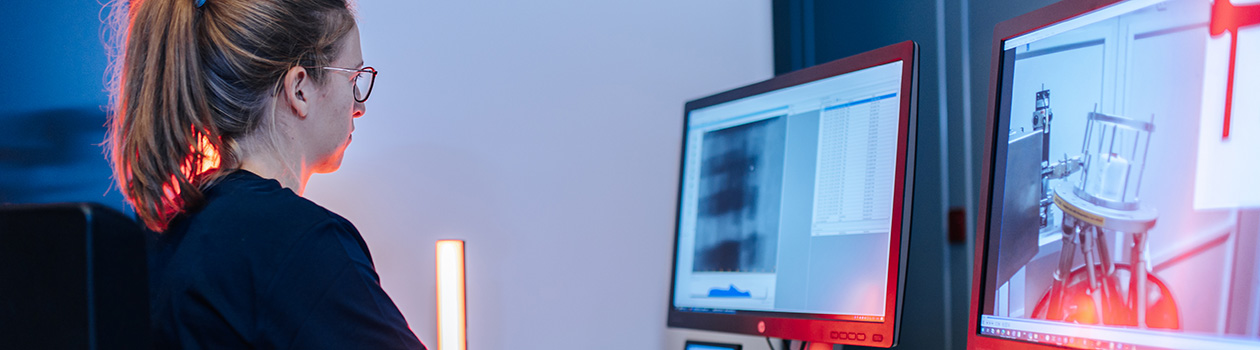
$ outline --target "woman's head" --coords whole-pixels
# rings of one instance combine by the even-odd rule
[[[353,28],[337,44],[339,53],[325,66],[294,66],[283,76],[274,107],[273,114],[283,132],[291,136],[289,140],[277,142],[283,144],[288,151],[285,155],[291,158],[283,161],[298,169],[285,169],[296,174],[303,171],[326,173],[334,171],[339,167],[345,147],[349,144],[354,120],[366,112],[366,106],[361,102],[370,91],[371,73],[363,70],[363,62],[357,28]],[[325,75],[322,80],[311,79],[311,73],[319,71]],[[358,78],[366,82],[361,89],[355,84]],[[261,137],[261,141],[269,141],[267,137]]]
[[[307,139],[344,132],[347,139],[354,117],[362,114],[362,105],[353,99],[353,87],[346,85],[349,73],[313,67],[361,64],[357,30],[346,0],[207,0],[199,6],[196,0],[116,0],[116,26],[121,51],[115,58],[114,110],[108,143],[116,180],[142,220],[152,229],[162,231],[175,215],[202,203],[202,189],[230,169],[239,168],[243,155],[238,143],[277,123],[272,117],[280,109],[302,119],[284,136],[300,140],[302,157],[325,157],[323,171],[335,170],[346,142]],[[339,103],[334,100],[342,95],[348,96]]]

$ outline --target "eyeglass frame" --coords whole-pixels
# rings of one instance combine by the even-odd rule
[[[364,93],[362,99],[355,97],[356,102],[361,103],[365,103],[374,87],[374,81],[378,71],[371,67],[365,67],[358,69],[337,67],[325,66],[315,67],[321,69],[355,73],[361,74],[355,77],[356,80],[361,78],[363,73],[370,73],[371,75],[368,91]],[[352,88],[358,91],[357,84],[352,84]]]

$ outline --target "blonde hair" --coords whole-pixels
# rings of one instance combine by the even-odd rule
[[[337,56],[337,42],[356,25],[346,0],[206,0],[200,7],[195,0],[115,0],[112,11],[114,55],[111,64],[112,110],[107,150],[116,182],[144,224],[152,230],[162,233],[176,215],[197,208],[204,202],[203,191],[228,172],[240,166],[236,140],[258,129],[286,71],[295,66],[324,66]],[[325,73],[320,68],[306,71],[314,81],[320,81]]]

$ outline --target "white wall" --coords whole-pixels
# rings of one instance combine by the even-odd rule
[[[312,177],[306,196],[355,222],[370,246],[382,282],[421,340],[435,349],[433,241],[442,238],[467,239],[469,334],[472,349],[680,349],[683,338],[696,333],[711,339],[762,339],[666,330],[664,325],[673,246],[674,210],[684,101],[769,78],[772,74],[771,10],[769,1],[671,0],[603,1],[361,1],[358,7],[365,60],[381,72],[364,118],[357,120],[355,136],[339,172]]]

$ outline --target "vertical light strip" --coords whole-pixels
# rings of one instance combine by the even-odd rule
[[[961,64],[962,98],[963,149],[964,219],[964,258],[965,264],[961,274],[965,276],[960,291],[969,290],[973,276],[975,240],[973,236],[976,229],[975,217],[978,210],[973,199],[975,195],[974,184],[977,180],[973,172],[973,126],[972,93],[970,43],[970,37],[969,0],[960,0],[959,19]],[[962,310],[968,310],[968,304],[963,303]]]
[[[438,240],[436,244],[436,270],[438,350],[465,350],[467,345],[466,332],[467,320],[466,322],[464,250],[464,240]]]
[[[942,217],[941,224],[942,233],[940,242],[941,246],[942,292],[943,324],[945,329],[944,336],[944,349],[952,349],[952,313],[951,306],[952,300],[951,293],[950,260],[949,244],[947,237],[950,198],[948,136],[948,89],[946,57],[948,53],[946,45],[946,8],[945,0],[937,0],[936,5],[937,49],[936,49],[938,69],[938,91],[941,182],[941,213]]]
[[[815,8],[813,0],[802,0],[802,11],[803,33],[804,38],[803,42],[803,61],[804,65],[800,68],[806,68],[815,65],[816,57],[815,47],[816,42],[815,35]]]
[[[979,209],[975,206],[975,184],[978,178],[974,177],[973,146],[973,120],[972,100],[971,67],[969,31],[970,22],[969,17],[969,0],[961,0],[960,18],[961,44],[961,70],[963,86],[962,91],[964,153],[964,199],[966,211],[965,219],[966,223],[965,241],[967,267],[973,266],[975,244],[973,233],[977,231],[975,219]],[[973,269],[966,268],[968,286],[972,280]]]

